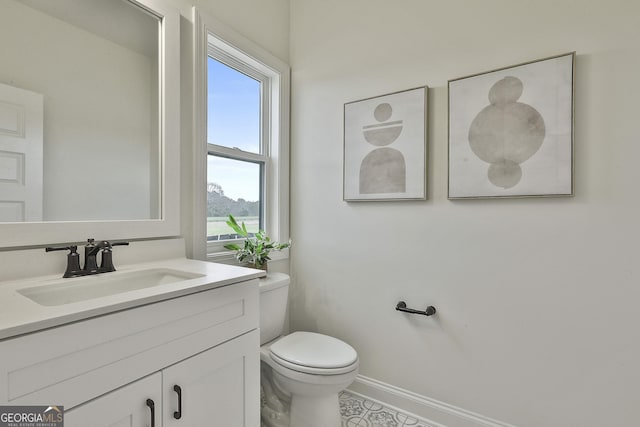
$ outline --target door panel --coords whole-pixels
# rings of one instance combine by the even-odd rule
[[[163,371],[164,403],[164,426],[233,427],[254,427],[259,425],[259,332],[255,330],[249,333],[186,360]],[[181,403],[178,394],[174,389],[175,384],[179,386],[181,391]],[[177,410],[181,408],[180,419],[175,418]]]
[[[0,222],[43,221],[43,96],[37,93],[17,88],[4,84],[0,84]]]

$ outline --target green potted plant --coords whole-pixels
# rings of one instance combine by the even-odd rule
[[[273,242],[266,234],[264,230],[259,230],[254,236],[250,236],[243,221],[240,226],[233,215],[229,215],[228,219],[225,223],[230,227],[240,236],[245,239],[242,246],[235,243],[224,244],[224,248],[236,251],[236,259],[241,262],[247,263],[249,267],[267,270],[267,263],[270,259],[269,254],[271,250],[281,250],[291,246],[291,242],[283,243]]]

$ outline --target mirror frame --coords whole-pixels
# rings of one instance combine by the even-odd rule
[[[164,0],[126,0],[156,16],[160,20],[159,39],[159,69],[160,103],[159,108],[161,121],[160,130],[161,175],[160,184],[160,219],[145,220],[97,221],[56,221],[46,222],[0,223],[0,248],[7,248],[27,246],[38,246],[66,242],[82,242],[89,238],[113,240],[176,236],[180,234],[180,11]]]

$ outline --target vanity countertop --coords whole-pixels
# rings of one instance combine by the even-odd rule
[[[0,282],[0,340],[68,323],[161,301],[266,276],[264,271],[223,264],[219,264],[182,258],[176,258],[153,262],[124,265],[115,272],[77,278],[62,279],[60,274],[27,279]],[[72,285],[78,281],[90,277],[115,279],[119,276],[124,276],[151,269],[173,270],[190,274],[197,277],[166,284],[162,284],[69,303],[47,306],[39,304],[19,292],[28,288],[58,285],[63,281]]]

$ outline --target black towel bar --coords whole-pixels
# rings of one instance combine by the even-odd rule
[[[434,315],[436,312],[436,308],[432,306],[428,306],[425,311],[415,310],[416,309],[407,308],[407,304],[403,301],[399,301],[396,306],[396,310],[408,313],[429,316]]]

